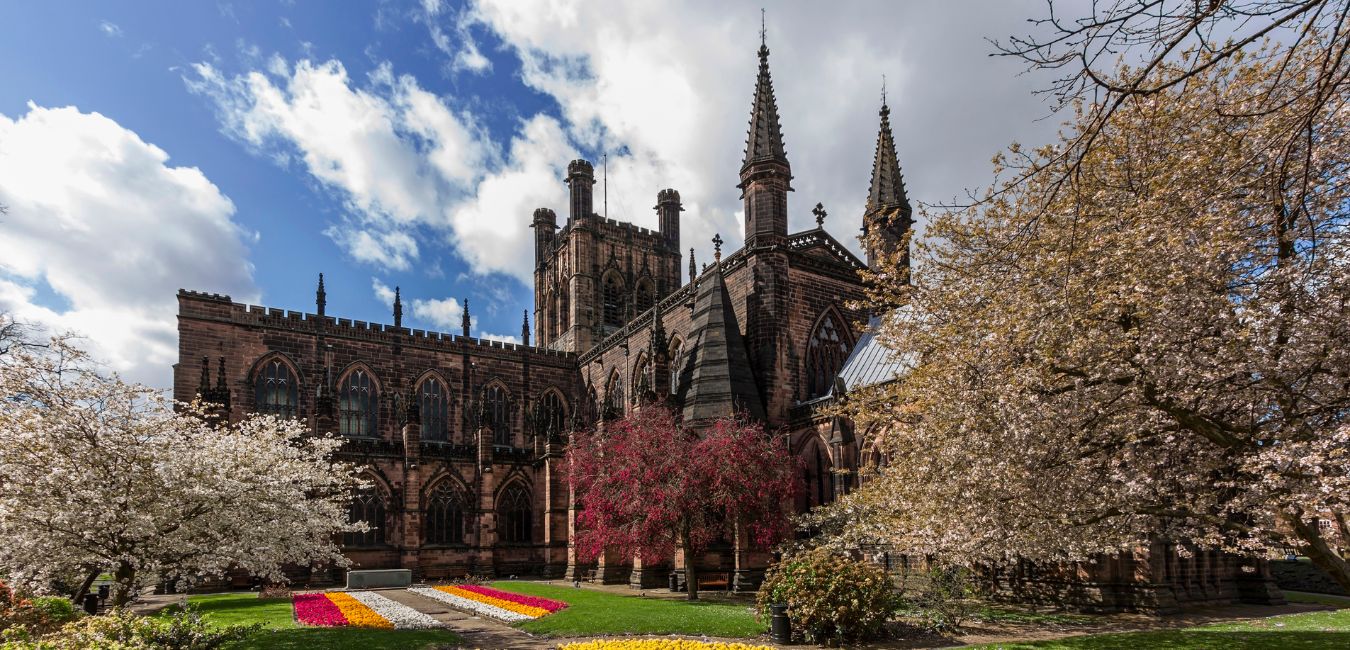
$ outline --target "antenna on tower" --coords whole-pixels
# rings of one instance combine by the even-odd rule
[[[604,216],[608,218],[607,201],[607,160],[608,156],[607,151],[602,154],[603,166],[602,184],[603,196],[603,202]]]

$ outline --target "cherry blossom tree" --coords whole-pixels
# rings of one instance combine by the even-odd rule
[[[79,576],[83,581],[78,597],[101,570],[112,570],[116,582],[114,604],[125,604],[140,587],[162,579],[193,580],[238,568],[272,580],[283,580],[282,566],[344,561],[335,543],[336,534],[354,528],[347,523],[346,501],[358,485],[353,468],[329,458],[340,443],[332,438],[310,436],[299,421],[253,416],[230,426],[212,422],[196,404],[177,410],[155,390],[99,374],[86,353],[59,336],[46,346],[11,346],[0,369],[0,572],[21,585],[38,589]]]
[[[1350,87],[1341,82],[1322,94],[1301,92],[1325,52],[1310,40],[1286,58],[1238,53],[1210,62],[1211,53],[1192,52],[1184,63],[1159,63],[1154,74],[1162,80],[1191,71],[1185,83],[1126,98],[1104,124],[1096,107],[1080,104],[1058,143],[1032,151],[1015,146],[994,160],[1003,180],[973,206],[929,213],[930,225],[910,272],[897,256],[871,278],[875,305],[901,305],[883,326],[882,339],[913,364],[903,379],[853,395],[846,410],[878,437],[887,465],[816,519],[843,544],[882,540],[967,563],[1028,559],[1071,560],[1118,551],[1151,537],[1251,554],[1293,546],[1349,589],[1350,429]],[[1125,68],[1115,78],[1136,78],[1137,69]]]
[[[696,567],[692,560],[720,536],[734,534],[738,523],[741,543],[750,548],[767,548],[792,532],[787,509],[796,488],[793,461],[781,441],[769,437],[761,426],[742,420],[722,419],[697,432],[681,426],[667,407],[653,402],[624,419],[607,423],[598,430],[576,433],[568,450],[569,477],[580,508],[574,542],[579,556],[589,561],[608,549],[627,557],[640,556],[644,562],[661,562],[672,557],[678,548],[685,558],[689,600],[698,598]]]

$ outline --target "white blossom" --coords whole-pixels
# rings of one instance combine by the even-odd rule
[[[165,579],[190,582],[237,568],[270,580],[284,581],[281,570],[285,565],[346,564],[334,541],[342,531],[361,527],[347,524],[346,504],[357,484],[353,467],[330,459],[340,443],[334,438],[309,435],[301,422],[254,415],[229,426],[216,426],[202,417],[199,407],[182,404],[179,412],[156,391],[96,373],[88,356],[59,337],[47,348],[14,349],[0,365],[0,574],[33,589],[46,589],[56,579],[69,586],[103,570],[115,574],[117,603],[131,597],[136,587]]]

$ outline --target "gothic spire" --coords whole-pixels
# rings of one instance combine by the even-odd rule
[[[697,269],[695,259],[695,251],[693,247],[690,248],[689,265],[689,279],[692,284],[697,280]]]
[[[761,46],[758,51],[759,61],[759,69],[743,165],[742,170],[756,162],[773,161],[788,165],[777,106],[768,65],[769,53],[762,28],[761,35]]]
[[[208,356],[203,356],[198,391],[199,395],[205,396],[211,388],[210,373],[210,361]]]
[[[395,290],[395,295],[393,303],[393,307],[394,327],[399,328],[401,324],[403,312],[400,289],[397,286]]]
[[[317,315],[321,316],[325,315],[326,301],[326,294],[323,273],[320,273],[316,293],[316,297]]]
[[[530,330],[528,314],[528,310],[523,310],[523,316],[521,338],[523,344],[527,346],[530,345]]]
[[[889,119],[890,110],[886,102],[883,88],[883,102],[879,112],[880,126],[874,158],[873,171],[866,208],[867,213],[896,210],[900,210],[907,220],[912,216],[912,209],[908,200],[898,159]]]
[[[471,321],[469,309],[469,301],[466,297],[463,302],[462,319],[461,326],[462,324],[463,337],[469,337],[470,333]]]

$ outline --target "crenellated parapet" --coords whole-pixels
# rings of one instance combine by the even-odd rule
[[[575,358],[573,353],[540,347],[420,329],[399,327],[393,325],[320,315],[306,312],[234,302],[228,295],[181,290],[178,294],[179,304],[179,317],[246,326],[281,329],[301,333],[380,343],[435,349],[458,353],[522,353],[566,363]]]

